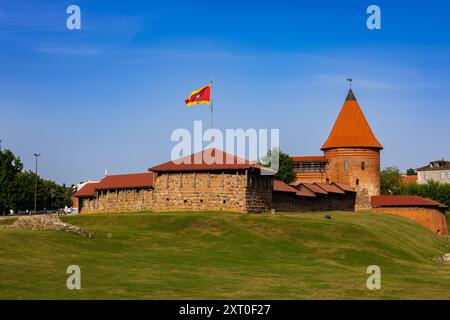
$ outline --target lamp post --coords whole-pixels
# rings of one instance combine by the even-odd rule
[[[36,214],[37,208],[37,187],[38,177],[37,173],[38,167],[38,158],[41,154],[34,153],[35,159],[35,175],[36,173],[35,182],[35,188],[34,205],[34,211]]]

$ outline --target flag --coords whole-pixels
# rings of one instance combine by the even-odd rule
[[[186,105],[189,106],[200,104],[206,104],[211,105],[211,83],[209,83],[209,84],[199,89],[192,92],[188,99],[185,100]]]

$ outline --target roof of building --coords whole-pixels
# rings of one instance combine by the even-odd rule
[[[403,176],[402,181],[403,184],[412,184],[417,183],[418,176],[416,175],[405,175],[407,176]]]
[[[237,170],[254,169],[271,171],[270,169],[253,162],[243,159],[231,154],[229,154],[218,149],[212,148],[184,157],[155,166],[148,169],[149,171],[160,172],[171,172],[190,171],[207,171],[230,170]]]
[[[313,192],[309,189],[303,186],[299,186],[298,188],[297,195],[300,196],[312,197],[316,197],[314,192]]]
[[[350,90],[342,108],[330,133],[328,138],[321,149],[324,150],[342,147],[360,147],[384,149],[374,135],[351,89]]]
[[[327,159],[323,156],[293,156],[291,157],[294,162],[319,162],[324,163],[322,162],[327,162]]]
[[[74,197],[91,197],[95,196],[96,192],[95,193],[96,187],[99,183],[100,182],[89,182],[91,183],[86,183],[83,187],[74,194]]]
[[[343,191],[350,192],[356,192],[350,185],[342,184],[343,183],[332,182],[331,184],[336,186],[343,190]]]
[[[431,161],[429,165],[421,167],[416,169],[418,171],[427,171],[446,170],[450,170],[450,161],[442,160],[438,160],[440,161]],[[439,163],[439,166],[431,166],[431,164],[437,164],[435,163]]]
[[[297,180],[290,184],[290,185],[295,187],[301,184],[302,182],[302,180],[301,179],[297,179]]]
[[[151,172],[147,172],[143,173],[124,174],[114,175],[110,175],[105,177],[97,184],[96,188],[97,190],[116,189],[139,188],[152,187],[153,185],[155,173]]]
[[[335,185],[331,184],[320,183],[314,183],[321,188],[325,191],[329,193],[333,193],[344,194],[345,192],[340,188]]]
[[[280,192],[294,193],[298,196],[315,197],[315,194],[307,188],[303,188],[297,189],[289,185],[282,181],[278,180],[274,180],[273,191]]]
[[[440,203],[427,198],[422,197],[413,195],[382,195],[378,196],[371,196],[371,203],[373,207],[400,207],[404,206],[413,207],[417,206],[418,207],[431,207],[446,208],[448,207]]]
[[[311,191],[315,193],[322,194],[328,194],[328,192],[323,189],[315,184],[313,183],[309,183],[303,182],[299,185],[303,185],[304,186]]]
[[[296,193],[297,193],[298,190],[290,186],[284,182],[280,180],[274,180],[273,189],[273,191],[281,192]]]

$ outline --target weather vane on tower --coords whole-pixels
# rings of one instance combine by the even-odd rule
[[[352,81],[353,81],[351,76],[350,76],[345,80],[349,81],[350,90],[352,87]]]

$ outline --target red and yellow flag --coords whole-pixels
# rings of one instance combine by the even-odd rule
[[[210,105],[211,103],[211,83],[209,83],[209,84],[199,89],[192,92],[188,99],[185,100],[186,105],[189,106],[200,104],[206,104]]]

